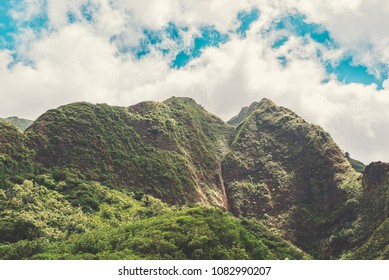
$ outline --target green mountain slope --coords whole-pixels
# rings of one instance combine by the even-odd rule
[[[346,157],[348,161],[349,161],[351,165],[354,169],[356,171],[362,173],[365,171],[366,165],[363,163],[350,157],[349,153],[346,152]]]
[[[228,121],[227,123],[236,127],[237,126],[243,122],[244,122],[247,117],[254,111],[255,111],[259,104],[258,102],[253,102],[250,106],[246,107],[243,107],[237,116],[235,116]]]
[[[0,120],[0,185],[4,188],[11,186],[13,182],[22,182],[28,175],[33,173],[33,165],[32,160],[34,153],[33,151],[27,148],[25,140],[25,135],[16,128],[7,122]]]
[[[285,237],[316,257],[328,258],[340,252],[333,252],[328,246],[332,235],[338,231],[345,225],[352,222],[355,217],[353,204],[360,191],[360,176],[352,168],[337,145],[333,141],[328,133],[324,132],[320,127],[309,124],[289,110],[278,106],[269,100],[265,99],[252,108],[250,113],[236,129],[236,133],[231,140],[231,151],[223,161],[223,175],[231,212],[238,216],[253,217],[267,221],[268,224],[281,230]]]
[[[389,164],[380,162],[375,162],[367,166],[365,171],[363,183],[363,192],[361,200],[360,198],[359,218],[352,229],[356,240],[357,247],[349,251],[345,258],[360,259],[389,259]]]
[[[24,133],[5,121],[0,122],[0,259],[175,259],[260,259],[309,258],[336,259],[387,258],[387,236],[389,164],[374,163],[366,167],[362,164],[345,156],[328,133],[318,126],[310,124],[288,109],[281,107],[266,99],[246,107],[228,124],[206,111],[192,99],[175,97],[162,102],[143,102],[127,108],[110,106],[105,104],[75,103],[50,110],[37,119]]]
[[[36,161],[42,168],[55,170],[59,178],[67,173],[78,173],[90,180],[98,181],[112,187],[148,193],[171,204],[200,203],[204,205],[214,205],[226,208],[222,185],[220,163],[226,148],[226,138],[230,127],[219,119],[207,112],[192,100],[183,98],[173,98],[162,103],[146,102],[127,108],[113,107],[104,104],[96,105],[85,103],[78,103],[65,106],[49,111],[39,118],[27,131],[30,145],[36,152]]]
[[[21,131],[25,131],[33,122],[32,120],[25,119],[14,116],[15,117],[9,117],[5,119],[7,121],[17,128]]]

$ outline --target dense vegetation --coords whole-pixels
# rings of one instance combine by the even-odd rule
[[[349,259],[357,259],[370,260],[374,259],[389,260],[389,219],[386,219],[378,228],[374,230],[370,237],[368,238],[367,242],[360,247],[354,250],[350,250],[350,252],[343,257]]]
[[[21,131],[25,131],[33,122],[34,121],[26,119],[15,117],[17,116],[12,116],[14,117],[9,117],[3,120],[7,122],[8,122],[17,128]]]
[[[319,127],[308,123],[289,110],[278,106],[269,100],[264,99],[249,110],[243,122],[238,125],[231,144],[231,152],[225,159],[223,163],[223,171],[227,194],[230,202],[230,209],[236,216],[248,216],[266,220],[269,225],[278,228],[284,232],[284,236],[316,257],[327,258],[338,254],[328,247],[331,236],[352,222],[355,218],[356,214],[352,206],[360,193],[360,176],[353,170],[341,151],[328,134]]]
[[[266,99],[242,109],[241,113],[227,124],[208,112],[190,98],[172,98],[162,102],[144,102],[127,108],[110,106],[105,104],[74,103],[46,112],[23,132],[8,121],[0,121],[0,259],[279,259],[330,258],[359,259],[388,258],[388,238],[389,164],[377,163],[367,166],[345,155],[326,132],[319,127],[308,123],[288,109],[280,107]]]
[[[347,151],[345,154],[346,158],[350,163],[352,167],[353,167],[355,171],[362,173],[365,171],[366,165],[363,163],[350,157],[350,155]]]
[[[220,210],[200,207],[193,208],[187,207],[181,208],[171,207],[152,197],[138,194],[127,194],[109,189],[95,182],[80,181],[70,178],[65,181],[57,182],[48,176],[41,176],[36,179],[41,183],[26,181],[7,190],[0,190],[0,243],[0,259],[270,259],[295,259],[308,258],[308,256],[268,230],[258,222],[238,219]]]
[[[225,150],[224,143],[228,133],[228,125],[206,111],[190,99],[178,98],[168,100],[163,103],[145,102],[129,108],[112,107],[104,104],[94,105],[87,103],[77,103],[51,110],[39,118],[26,132],[30,147],[36,151],[36,160],[43,170],[58,170],[79,174],[83,178],[101,182],[110,187],[145,192],[170,203],[200,203],[206,205],[224,205],[221,183],[219,163]]]
[[[356,250],[352,250],[347,254],[345,254],[345,258],[360,259],[389,259],[389,165],[381,162],[376,162],[367,166],[364,175],[364,184],[363,195],[360,200],[359,217],[353,228],[354,232],[354,236],[353,237],[356,242],[358,249]]]
[[[1,121],[0,119],[0,182],[1,188],[7,188],[12,186],[13,182],[21,183],[24,179],[28,177],[34,172],[33,161],[32,161],[34,153],[35,152],[26,147],[25,142],[25,135],[16,128],[7,122]]]
[[[237,116],[235,116],[228,121],[229,124],[235,126],[235,127],[239,125],[247,119],[253,111],[254,111],[258,108],[259,104],[258,102],[254,102],[249,106],[247,107],[243,107]]]

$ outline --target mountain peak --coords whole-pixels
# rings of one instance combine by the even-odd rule
[[[322,245],[330,238],[336,227],[328,226],[325,231],[319,231],[322,221],[327,220],[329,224],[340,218],[350,222],[353,218],[344,206],[344,202],[353,198],[351,193],[357,193],[360,188],[359,175],[351,167],[341,150],[332,139],[328,133],[318,126],[310,124],[289,109],[279,106],[265,98],[258,103],[254,103],[243,109],[239,115],[228,123],[238,126],[230,143],[230,153],[223,161],[222,168],[224,183],[229,204],[229,210],[237,216],[255,217],[261,219],[265,216],[269,223],[280,230],[289,240],[294,240],[295,244],[308,251],[315,257],[328,258],[327,252]],[[246,204],[249,200],[253,204]],[[330,254],[337,254],[332,250]],[[314,230],[316,235],[312,237]]]
[[[202,105],[198,104],[194,99],[187,97],[176,97],[174,96],[168,99],[163,102],[164,104],[169,105],[183,107],[188,107],[186,106],[193,107],[197,107],[203,109],[204,109]]]
[[[263,110],[270,108],[274,110],[280,107],[274,103],[274,102],[267,98],[263,98],[260,102],[254,102],[252,103],[248,106],[242,108],[238,115],[230,119],[227,123],[231,124],[229,125],[237,126],[243,122],[247,117],[251,115],[251,113],[255,111],[260,108]]]
[[[77,208],[81,201],[84,206],[100,213],[99,204],[109,202],[96,193],[97,183],[127,194],[131,192],[146,205],[143,195],[150,195],[172,205],[200,205],[220,208],[240,217],[258,220],[316,258],[337,258],[364,240],[369,240],[365,248],[381,248],[378,253],[385,252],[387,226],[389,222],[387,207],[389,164],[375,163],[369,165],[363,175],[354,171],[348,161],[364,170],[364,164],[353,161],[343,153],[328,133],[318,126],[307,122],[292,111],[265,98],[242,109],[238,116],[229,121],[235,128],[208,112],[191,98],[173,97],[162,102],[148,101],[127,107],[122,107],[82,102],[74,103],[50,110],[40,117],[23,133],[10,124],[9,120],[0,120],[0,184],[6,188],[0,189],[0,200],[8,199],[4,192],[27,179],[32,179],[60,193],[72,192],[76,195],[66,198]],[[132,211],[139,212],[138,207],[134,207]]]
[[[169,102],[173,101],[178,102],[193,103],[197,104],[197,102],[193,99],[189,97],[178,97],[174,96],[170,98],[165,101],[165,102]]]
[[[258,104],[257,102],[258,106],[264,107],[262,106],[280,107],[277,105],[271,100],[267,98],[263,98]],[[255,101],[254,103],[256,103]]]
[[[230,119],[227,123],[233,126],[237,126],[243,122],[250,114],[258,108],[259,104],[258,102],[253,102],[250,106],[246,106],[242,108],[238,115]]]

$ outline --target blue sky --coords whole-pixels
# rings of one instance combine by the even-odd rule
[[[260,18],[260,11],[254,7],[253,9],[239,11],[236,15],[237,28],[227,33],[220,32],[213,26],[202,26],[187,45],[183,42],[183,34],[189,30],[189,26],[180,26],[173,22],[169,22],[163,29],[155,29],[143,28],[143,35],[138,44],[129,46],[118,44],[118,52],[123,53],[131,52],[138,60],[150,54],[152,49],[171,57],[171,67],[179,69],[186,66],[190,61],[201,56],[203,50],[212,47],[217,47],[228,42],[231,35],[238,35],[243,41],[251,25]],[[49,30],[46,6],[42,5],[40,13],[25,21],[17,21],[12,16],[12,11],[22,9],[24,1],[0,1],[0,48],[15,51],[14,58],[18,59],[18,42],[17,38],[22,30],[28,29],[39,35],[44,30]],[[336,49],[340,47],[336,41],[332,38],[330,32],[322,25],[308,22],[305,16],[299,13],[295,13],[283,17],[277,18],[267,32],[278,31],[284,33],[274,40],[271,47],[275,49],[279,48],[287,42],[289,36],[295,36],[314,41],[324,47]],[[334,75],[338,81],[347,84],[351,83],[376,84],[378,89],[382,89],[382,83],[387,77],[387,73],[383,71],[374,75],[368,67],[353,59],[352,54],[346,54],[334,61],[322,61],[324,67],[329,75]],[[80,6],[79,16],[71,12],[67,13],[69,25],[82,21],[92,23],[93,19],[94,8],[87,2]],[[162,46],[165,38],[175,42],[175,49],[170,49]],[[279,62],[284,66],[288,64],[286,56],[279,56]],[[115,42],[116,35],[112,35],[111,41]]]
[[[14,45],[13,34],[17,33],[17,29],[16,24],[12,17],[9,13],[12,6],[9,1],[1,1],[0,4],[0,48],[5,49],[5,48],[10,49],[12,49]]]

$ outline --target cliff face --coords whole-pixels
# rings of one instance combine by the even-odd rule
[[[331,235],[340,229],[344,224],[353,220],[355,215],[352,205],[352,199],[357,196],[360,188],[360,176],[353,170],[340,149],[333,141],[330,135],[317,126],[309,124],[289,110],[278,106],[269,100],[265,99],[256,105],[255,109],[237,126],[235,134],[231,140],[231,151],[223,161],[222,170],[231,212],[238,216],[253,217],[267,221],[268,224],[281,230],[285,237],[317,257],[329,258],[326,247]]]
[[[367,166],[364,174],[363,183],[363,196],[361,200],[361,207],[363,210],[363,212],[371,222],[372,227],[376,227],[381,223],[387,218],[389,217],[389,164],[380,162],[375,162]]]
[[[30,145],[36,152],[36,161],[42,168],[51,169],[55,168],[63,172],[78,173],[90,180],[98,181],[113,187],[151,194],[171,204],[197,203],[227,208],[220,171],[220,163],[227,148],[227,135],[232,128],[216,117],[210,114],[192,100],[185,98],[172,98],[162,103],[152,102],[144,102],[128,108],[114,107],[102,104],[98,105],[79,103],[64,106],[48,112],[39,118],[27,131]]]
[[[33,151],[26,147],[25,136],[16,128],[9,123],[5,121],[0,120],[0,185],[7,187],[13,184],[9,181],[19,181],[21,180],[33,172],[33,165],[32,163]]]
[[[355,259],[389,259],[389,163],[375,162],[367,166],[364,174],[363,183],[363,193],[360,200],[359,215],[360,219],[356,226],[356,230],[362,243],[358,248],[350,252],[349,257]]]

